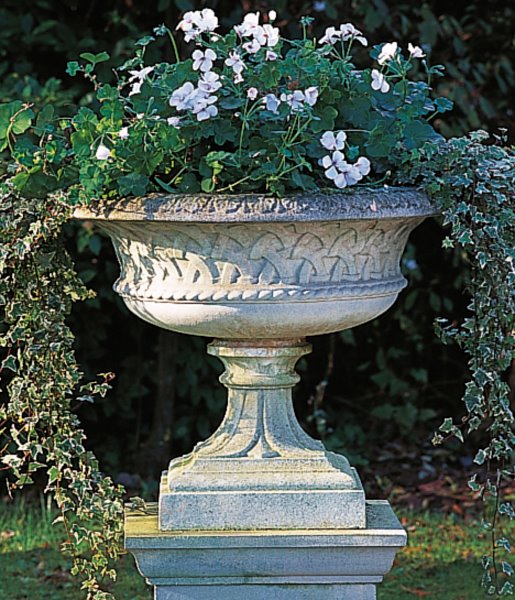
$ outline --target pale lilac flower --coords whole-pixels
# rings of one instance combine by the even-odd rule
[[[178,117],[170,117],[168,118],[167,119],[167,124],[173,127],[178,128],[180,125],[180,121],[182,120]]]
[[[256,99],[258,95],[258,91],[257,88],[253,87],[250,87],[247,92],[247,96],[250,100],[254,100]]]
[[[295,112],[303,109],[306,102],[306,98],[303,92],[299,90],[295,90],[294,92],[288,94],[284,93],[280,96],[281,101],[286,103],[290,106],[291,110]]]
[[[254,54],[258,52],[261,48],[261,44],[259,43],[258,39],[254,38],[253,39],[249,41],[242,44],[243,49],[247,51],[250,54]]]
[[[369,159],[365,157],[360,157],[356,162],[354,165],[358,170],[362,176],[362,177],[368,175],[370,172],[371,164]]]
[[[197,121],[202,121],[217,116],[218,112],[218,108],[217,107],[213,105],[208,105],[210,106],[207,106],[197,113]]]
[[[254,35],[255,32],[259,25],[260,12],[255,13],[248,13],[244,18],[242,24],[235,26],[234,29],[240,37],[246,37]]]
[[[340,168],[340,172],[334,180],[335,186],[341,189],[355,184],[363,178],[359,170],[354,166],[348,163],[344,163]]]
[[[371,86],[373,90],[380,91],[383,93],[387,93],[389,91],[390,87],[389,83],[386,80],[385,76],[381,72],[376,69],[373,69],[371,74],[372,78]]]
[[[219,24],[218,19],[212,9],[204,9],[200,11],[190,11],[185,14],[181,22],[178,24],[177,29],[180,29],[185,32],[185,41],[189,42],[195,39],[204,32],[210,32],[215,30]]]
[[[213,63],[217,58],[216,54],[212,49],[208,49],[204,52],[200,50],[195,50],[192,55],[193,61],[193,70],[199,70],[205,72],[210,71],[213,65]]]
[[[201,91],[209,94],[215,92],[222,87],[222,83],[220,81],[220,76],[215,73],[210,71],[203,74],[198,83],[198,87]]]
[[[118,133],[118,137],[125,140],[126,139],[128,139],[129,135],[129,128],[126,126],[121,129],[120,129]]]
[[[277,60],[278,56],[278,54],[270,50],[267,50],[265,54],[265,60],[268,61],[273,61]]]
[[[281,101],[278,97],[273,94],[267,94],[263,99],[266,109],[274,113],[275,114],[277,114]]]
[[[236,73],[234,76],[233,80],[235,84],[243,83],[244,79],[241,73]]]
[[[169,102],[170,106],[175,107],[178,111],[189,110],[193,107],[193,104],[198,91],[191,82],[187,82],[179,88],[174,91],[171,96]]]
[[[326,5],[325,1],[321,0],[316,0],[313,4],[313,10],[316,12],[324,12],[326,9]]]
[[[311,106],[314,106],[316,103],[319,95],[319,91],[317,87],[313,86],[311,86],[304,91],[305,99],[306,103]]]
[[[246,68],[244,63],[239,53],[232,51],[229,55],[229,57],[225,60],[225,64],[231,68],[236,73],[240,73]]]
[[[321,161],[322,166],[325,168],[325,174],[329,179],[334,180],[338,177],[342,169],[346,164],[344,154],[338,150],[336,150],[330,155],[325,155]]]
[[[415,46],[410,43],[408,45],[408,50],[412,58],[422,58],[426,56],[426,55],[423,51],[419,46]]]
[[[105,161],[106,160],[111,156],[111,151],[102,143],[100,143],[96,151],[96,152],[95,156],[97,160]]]
[[[328,150],[334,151],[335,150],[341,150],[345,147],[345,143],[347,136],[344,131],[339,131],[335,136],[335,133],[331,131],[327,131],[321,136],[320,141],[321,145]]]
[[[394,58],[398,50],[398,46],[397,42],[393,42],[389,43],[386,43],[382,45],[381,51],[378,57],[377,62],[381,65],[390,60]]]

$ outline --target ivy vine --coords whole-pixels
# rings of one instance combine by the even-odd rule
[[[513,149],[498,145],[506,141],[501,137],[496,137],[497,144],[491,144],[488,133],[479,131],[462,138],[452,139],[442,144],[428,144],[406,156],[406,171],[401,181],[421,184],[434,199],[443,214],[444,224],[451,227],[450,236],[444,240],[444,247],[460,246],[467,252],[471,265],[469,317],[459,325],[442,318],[437,320],[436,330],[443,343],[456,342],[467,355],[470,377],[463,396],[466,413],[458,425],[450,418],[445,419],[432,442],[440,445],[448,435],[464,441],[464,435],[480,430],[487,432],[486,445],[478,449],[474,459],[478,469],[469,480],[469,486],[484,501],[485,515],[481,525],[491,538],[491,554],[483,559],[484,573],[482,584],[489,595],[513,595],[514,587],[510,580],[514,569],[508,559],[511,549],[510,541],[503,533],[502,517],[512,520],[515,515],[512,505],[502,497],[503,484],[513,480],[514,417],[510,404],[511,391],[507,381],[507,372],[515,356],[515,156]]]
[[[73,560],[72,573],[81,577],[88,599],[107,600],[113,596],[105,590],[105,582],[117,576],[113,566],[121,551],[123,502],[123,489],[102,473],[93,454],[85,448],[85,435],[73,407],[76,403],[93,401],[96,395],[106,395],[111,374],[104,374],[100,381],[80,385],[81,376],[73,351],[74,336],[65,323],[73,302],[84,300],[92,295],[78,277],[62,243],[61,230],[73,211],[62,194],[42,199],[21,199],[6,184],[0,188],[0,289],[0,347],[6,351],[0,369],[2,387],[7,387],[8,400],[0,409],[0,439],[8,440],[0,449],[1,461],[12,476],[8,483],[9,491],[22,488],[36,481],[45,483],[45,493],[52,493],[60,513],[56,520],[66,529],[67,538],[62,548]]]

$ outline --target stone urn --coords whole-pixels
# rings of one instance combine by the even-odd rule
[[[327,451],[321,443],[307,435],[298,423],[293,410],[291,392],[299,378],[294,369],[296,361],[312,349],[305,337],[344,330],[372,320],[390,307],[407,283],[400,271],[400,259],[410,232],[426,217],[435,213],[426,195],[411,188],[383,188],[322,195],[294,195],[278,198],[255,195],[157,195],[108,203],[96,209],[78,209],[76,217],[95,221],[112,238],[122,273],[113,287],[133,313],[160,328],[213,338],[207,352],[220,358],[226,369],[220,379],[228,389],[228,406],[224,420],[211,438],[196,445],[190,454],[172,460],[162,475],[158,506],[149,514],[127,513],[126,546],[135,556],[140,570],[156,588],[156,599],[257,599],[369,600],[375,597],[375,587],[391,566],[395,553],[405,542],[405,534],[386,501],[367,501],[357,472],[344,457]]]

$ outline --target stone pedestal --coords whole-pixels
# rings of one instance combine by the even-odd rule
[[[162,531],[189,530],[213,531],[366,528],[365,497],[359,477],[346,458],[327,451],[321,443],[308,436],[298,423],[293,410],[291,388],[300,380],[293,368],[298,359],[311,351],[311,346],[302,339],[287,340],[233,341],[220,339],[208,345],[208,352],[224,361],[226,369],[220,380],[228,389],[228,407],[224,421],[212,437],[196,446],[192,453],[171,461],[168,471],[163,474],[159,502],[159,526]]]
[[[376,586],[390,569],[396,553],[406,542],[406,534],[386,501],[366,501],[367,529],[340,529],[221,532],[162,532],[158,526],[157,505],[150,505],[148,513],[127,512],[125,526],[125,546],[135,557],[139,571],[155,589],[155,600],[376,600]]]

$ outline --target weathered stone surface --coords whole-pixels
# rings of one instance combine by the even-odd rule
[[[406,283],[398,265],[410,231],[434,211],[425,195],[412,189],[391,188],[387,193],[383,190],[361,191],[350,194],[291,196],[281,199],[256,196],[154,196],[114,203],[110,208],[97,211],[79,209],[77,217],[94,219],[111,235],[121,266],[121,275],[114,287],[132,312],[153,324],[180,332],[222,338],[280,338],[323,334],[356,326],[377,316],[389,308]]]
[[[192,453],[171,461],[168,472],[163,475],[159,499],[160,529],[165,530],[208,530],[362,528],[366,526],[364,491],[358,476],[344,457],[328,452],[320,442],[309,437],[297,422],[292,405],[291,388],[300,379],[294,369],[297,359],[311,351],[311,346],[302,340],[258,342],[216,341],[209,345],[208,351],[222,360],[227,368],[220,380],[228,389],[228,408],[222,425],[208,440],[197,445]]]
[[[159,530],[156,506],[147,514],[128,512],[126,516],[126,546],[135,557],[139,570],[149,583],[156,586],[156,599],[161,600],[187,599],[192,600],[224,599],[239,600],[246,598],[258,600],[374,600],[375,587],[390,569],[397,550],[406,543],[406,535],[386,501],[367,501],[367,529],[361,530],[275,531],[227,533],[197,532],[163,532]]]
[[[283,221],[287,222],[343,220],[371,220],[412,216],[429,216],[435,214],[434,208],[426,195],[414,188],[386,186],[382,188],[354,188],[327,194],[291,194],[280,198],[267,196],[263,194],[241,194],[237,195],[209,194],[190,195],[186,194],[152,194],[142,198],[130,198],[125,200],[105,201],[100,205],[85,209],[77,209],[76,218],[85,219],[140,221],[144,220],[181,222],[258,222]]]

